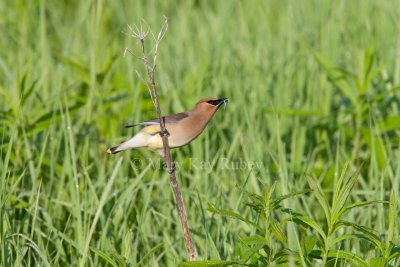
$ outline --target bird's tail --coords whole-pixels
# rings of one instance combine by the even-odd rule
[[[112,154],[116,154],[122,151],[132,148],[136,148],[146,146],[147,143],[146,140],[143,135],[139,131],[139,133],[129,140],[124,142],[117,146],[109,148],[107,151],[107,153]]]

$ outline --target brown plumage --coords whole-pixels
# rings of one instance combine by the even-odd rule
[[[215,99],[217,98],[207,98],[199,101],[193,109],[188,111],[163,117],[165,121],[166,128],[169,133],[168,139],[170,148],[180,147],[189,143],[202,133],[207,124],[219,107],[229,101],[227,98]],[[108,149],[107,152],[111,154],[115,154],[124,150],[132,148],[146,147],[159,152],[163,157],[163,146],[162,139],[160,135],[160,127],[158,118],[152,120],[126,126],[126,127],[145,126],[131,139],[115,147]]]

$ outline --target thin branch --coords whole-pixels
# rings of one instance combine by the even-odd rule
[[[156,39],[151,31],[144,32],[142,24],[140,24],[140,29],[135,25],[135,29],[129,26],[133,37],[140,43],[142,55],[141,59],[145,66],[150,83],[149,89],[151,97],[155,107],[160,124],[160,133],[163,143],[164,155],[164,159],[167,165],[167,169],[170,176],[170,182],[174,193],[178,208],[186,245],[189,255],[188,257],[190,261],[196,260],[196,255],[187,220],[187,215],[182,196],[176,176],[175,169],[170,150],[168,138],[169,134],[166,128],[164,119],[163,118],[158,98],[155,80],[155,73],[157,60],[157,56],[159,44],[165,35],[168,28],[168,22],[166,17],[164,17],[165,21]],[[151,68],[146,54],[144,41],[149,32],[150,32],[156,42],[151,50],[153,53],[153,65]]]
[[[135,55],[129,48],[125,48],[123,56],[125,57],[127,53],[131,54],[133,56],[138,59],[142,59],[141,58]]]
[[[158,50],[158,46],[161,41],[165,35],[168,29],[168,22],[166,17],[164,16],[165,21],[156,39],[155,34],[154,36],[153,32],[150,32],[155,42],[155,44],[150,52],[152,52],[154,49],[153,66],[153,71],[154,71],[156,66],[157,60]]]

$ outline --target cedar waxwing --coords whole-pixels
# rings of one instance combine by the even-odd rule
[[[174,148],[183,146],[189,143],[201,134],[209,121],[220,106],[227,103],[230,99],[224,98],[219,99],[213,98],[207,98],[199,101],[192,110],[163,117],[166,128],[169,134],[168,139],[170,148]],[[145,126],[131,139],[115,147],[109,148],[106,152],[113,154],[132,148],[146,147],[159,152],[161,156],[164,156],[164,152],[162,138],[160,134],[160,126],[158,118],[152,120],[126,126],[126,127],[141,126]]]

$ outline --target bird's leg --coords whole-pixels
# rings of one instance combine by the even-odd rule
[[[162,138],[167,137],[171,136],[170,135],[165,126],[166,122],[165,120],[165,116],[162,117],[163,123],[163,125],[160,124],[161,129],[160,134]]]

